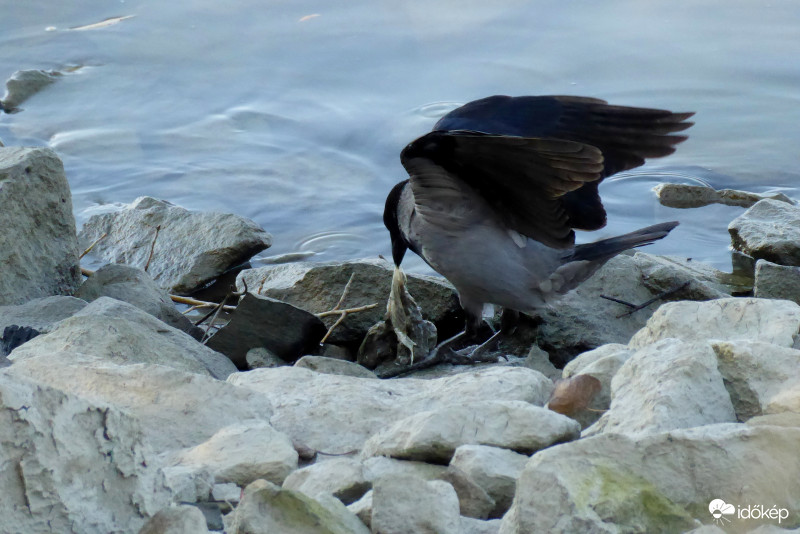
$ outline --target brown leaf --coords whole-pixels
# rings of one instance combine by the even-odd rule
[[[587,408],[595,396],[602,388],[600,381],[596,378],[590,375],[577,375],[568,379],[558,380],[548,402],[548,408],[556,412],[564,415],[571,416],[582,410]]]

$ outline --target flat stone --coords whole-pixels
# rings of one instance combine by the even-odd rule
[[[791,205],[777,200],[761,200],[743,214],[731,222],[728,228],[731,238],[733,248],[758,259],[763,259],[782,265],[800,265],[800,207]]]
[[[120,211],[95,215],[85,223],[79,235],[80,246],[84,249],[106,234],[92,249],[92,256],[110,263],[121,263],[146,270],[159,286],[173,293],[187,294],[219,276],[230,267],[240,264],[271,245],[273,237],[251,220],[236,215],[208,212],[193,212],[165,201],[147,197],[140,197]]]
[[[411,532],[449,534],[460,534],[459,502],[455,491],[451,485],[442,481],[428,481],[409,475],[393,477],[383,477],[375,482],[372,498],[372,515],[371,524],[372,532],[379,532],[383,534],[406,534]]]
[[[69,186],[60,158],[48,148],[28,148],[8,147],[0,149],[0,227],[7,236],[24,236],[24,239],[4,239],[0,254],[0,306],[21,304],[35,298],[57,295],[71,295],[81,282],[76,232]]]
[[[229,322],[208,340],[207,346],[228,356],[239,369],[247,369],[246,355],[250,349],[263,347],[287,362],[293,362],[317,346],[327,330],[321,320],[312,314],[291,304],[251,293],[246,293],[239,302]]]
[[[458,446],[468,444],[491,445],[529,454],[554,444],[578,438],[580,434],[580,426],[576,421],[552,411],[520,401],[493,401],[466,402],[418,413],[401,420],[371,437],[366,443],[362,455],[367,456],[383,455],[397,458],[442,463],[449,462]]]
[[[237,289],[242,290],[245,282],[251,291],[287,302],[313,313],[319,313],[333,309],[339,301],[346,285],[352,274],[353,280],[342,308],[352,308],[377,303],[377,307],[350,315],[332,332],[329,343],[360,344],[370,327],[384,319],[394,269],[387,262],[378,260],[354,260],[356,261],[323,263],[315,262],[300,262],[276,265],[242,271],[237,279]],[[440,331],[455,333],[455,329],[463,328],[463,323],[459,322],[460,310],[456,293],[452,286],[442,278],[409,274],[407,288],[422,309],[423,318],[434,323]],[[332,325],[339,316],[330,316],[322,319],[328,328]]]
[[[754,296],[758,298],[763,298],[789,300],[794,302],[800,305],[800,267],[784,266],[769,262],[762,259],[757,261],[755,271],[755,279],[753,291]]]
[[[623,433],[652,433],[675,429],[736,421],[736,415],[729,395],[717,366],[717,357],[708,343],[690,343],[675,339],[665,339],[637,351],[621,367],[611,381],[611,408],[601,416],[596,424],[584,431],[584,436],[602,432]]]
[[[271,421],[275,428],[289,435],[295,443],[329,453],[358,452],[371,435],[397,421],[412,414],[445,406],[490,398],[501,400],[520,400],[543,406],[552,391],[552,382],[538,372],[522,368],[487,368],[463,373],[450,377],[426,380],[420,379],[383,380],[317,373],[308,369],[293,367],[280,367],[273,369],[258,369],[233,375],[228,380],[233,384],[258,391],[273,401],[276,411]]]
[[[176,309],[167,292],[160,288],[146,272],[136,267],[118,264],[107,264],[94,272],[78,289],[75,296],[89,302],[103,296],[110,297],[131,304],[171,326],[198,338],[202,337],[202,330],[194,326],[190,320]]]
[[[502,522],[500,534],[599,532],[686,532],[702,522],[710,523],[709,502],[720,497],[737,507],[759,503],[789,510],[790,517],[783,522],[787,526],[796,526],[800,520],[800,464],[797,447],[800,442],[800,429],[736,424],[719,424],[634,437],[620,434],[607,434],[579,440],[549,448],[534,455],[521,474],[514,503]],[[732,517],[725,530],[747,532],[754,522]],[[730,488],[740,488],[746,480],[746,493],[732,492]]]
[[[46,357],[53,353],[76,352],[99,357],[118,364],[144,363],[164,365],[185,371],[203,374],[222,379],[237,371],[235,366],[223,355],[203,345],[187,334],[170,326],[130,304],[107,297],[100,297],[71,317],[60,322],[51,332],[39,336],[13,351],[9,358],[14,362],[37,356]]]
[[[139,421],[154,450],[159,453],[195,446],[205,441],[221,428],[248,419],[268,420],[272,414],[272,405],[265,396],[248,388],[244,388],[200,374],[186,372],[159,365],[145,364],[116,365],[103,358],[76,353],[55,353],[32,357],[16,362],[4,371],[16,377],[34,379],[39,382],[97,403],[109,404],[135,416]]]
[[[366,378],[377,378],[375,373],[356,363],[346,361],[337,359],[318,356],[303,356],[293,365],[296,367],[306,368],[320,373],[351,376]]]
[[[790,348],[795,344],[800,328],[800,306],[792,302],[751,298],[727,298],[704,302],[673,302],[662,305],[642,329],[633,336],[629,344],[630,348],[637,349],[662,339],[674,338],[686,341],[705,341],[709,339],[724,340],[745,340],[762,341]]]
[[[164,476],[139,424],[134,417],[115,407],[92,402],[11,373],[12,367],[0,372],[0,481],[0,514],[3,532],[98,534],[113,532],[137,532],[147,519],[170,504],[171,496],[164,484]]]
[[[275,430],[266,420],[249,420],[225,427],[219,430],[206,441],[189,449],[182,450],[171,457],[171,465],[189,467],[195,469],[207,469],[212,473],[216,482],[223,483],[233,483],[242,487],[258,479],[263,479],[281,485],[288,475],[298,467],[298,455],[287,436]]]
[[[794,201],[783,193],[767,194],[760,194],[751,192],[728,189],[719,190],[706,186],[670,183],[662,183],[653,188],[660,203],[665,206],[675,208],[692,208],[705,206],[711,204],[719,204],[749,208],[760,200],[771,199],[794,205]]]

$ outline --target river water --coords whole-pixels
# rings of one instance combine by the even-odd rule
[[[478,0],[325,2],[321,1],[99,0],[6,0],[0,8],[0,80],[20,69],[55,69],[67,74],[23,104],[18,114],[0,114],[0,139],[7,145],[51,146],[64,160],[79,226],[91,215],[148,194],[193,209],[225,211],[252,218],[274,235],[274,244],[261,258],[295,252],[312,254],[317,261],[390,255],[389,240],[380,220],[385,196],[394,183],[406,177],[398,153],[410,141],[429,130],[439,116],[461,103],[493,94],[572,94],[605,98],[613,103],[698,112],[688,141],[673,155],[604,182],[601,191],[610,216],[608,227],[580,238],[584,242],[665,220],[680,219],[681,227],[647,251],[684,256],[725,268],[730,264],[727,225],[743,209],[720,206],[681,211],[660,206],[649,189],[659,182],[701,183],[760,192],[781,191],[800,198],[800,4],[796,0],[756,1],[707,0],[681,3],[658,0],[560,1]],[[411,270],[425,270],[418,260],[410,261]]]

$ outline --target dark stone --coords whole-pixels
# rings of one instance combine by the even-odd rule
[[[0,355],[6,363],[0,362],[0,367],[11,364],[3,357],[9,354],[16,348],[21,345],[39,335],[39,331],[33,328],[25,326],[12,325],[5,328],[0,342]]]
[[[265,347],[278,356],[288,362],[294,362],[303,355],[315,351],[327,330],[321,320],[313,314],[287,303],[274,299],[247,293],[240,301],[232,315],[230,322],[209,339],[207,346],[228,356],[239,369],[247,370],[246,354],[251,348]]]

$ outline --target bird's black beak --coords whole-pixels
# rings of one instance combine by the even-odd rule
[[[392,255],[395,265],[399,267],[401,263],[408,248],[401,236],[391,235],[392,245]]]

